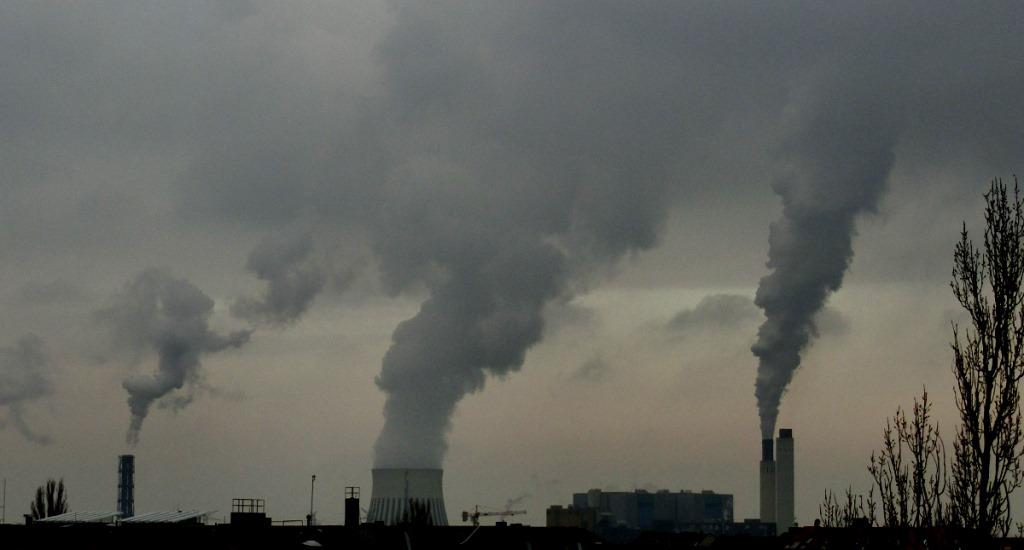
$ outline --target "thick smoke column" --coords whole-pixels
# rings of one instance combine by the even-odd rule
[[[128,402],[131,413],[131,420],[126,440],[132,445],[138,442],[140,429],[152,403],[178,389],[199,382],[202,355],[242,346],[249,340],[250,331],[241,331],[222,336],[209,330],[208,321],[213,311],[214,301],[185,279],[172,277],[167,271],[152,268],[144,271],[126,285],[122,293],[116,296],[112,305],[98,313],[99,318],[109,324],[113,331],[115,347],[132,353],[139,358],[154,351],[158,358],[157,371],[151,375],[138,375],[124,381],[123,386],[129,394]]]
[[[768,267],[773,271],[761,279],[755,301],[764,311],[766,317],[751,351],[759,358],[756,391],[763,440],[772,438],[782,396],[800,362],[800,355],[817,332],[813,318],[823,307],[829,295],[841,286],[845,272],[853,256],[852,243],[857,215],[875,209],[893,163],[893,150],[899,126],[877,103],[861,98],[843,97],[846,90],[828,89],[798,121],[797,129],[787,147],[791,164],[787,174],[775,184],[775,190],[783,202],[783,217],[771,225]]]
[[[542,314],[544,304],[560,292],[563,282],[562,263],[556,250],[541,247],[517,252],[507,251],[479,266],[468,266],[436,289],[415,317],[400,324],[394,332],[392,345],[385,357],[377,383],[388,395],[385,406],[386,424],[376,444],[376,467],[381,468],[416,466],[440,468],[446,447],[445,437],[452,412],[463,396],[483,388],[487,374],[503,376],[522,366],[527,349],[541,339],[544,324]]]
[[[33,335],[28,335],[19,339],[15,346],[0,348],[0,406],[6,406],[9,418],[22,436],[35,443],[48,444],[51,440],[46,436],[35,432],[24,419],[24,404],[48,396],[54,392],[50,376],[52,364],[44,349],[42,339]]]
[[[231,307],[232,314],[251,322],[278,325],[284,325],[295,321],[300,318],[323,288],[327,279],[323,265],[315,256],[312,236],[308,233],[289,238],[265,240],[249,253],[246,268],[268,284],[264,296],[257,298],[246,297],[239,300]]]
[[[463,396],[481,390],[489,377],[504,377],[522,368],[529,349],[543,339],[545,307],[556,301],[567,300],[606,273],[622,256],[654,246],[668,209],[685,140],[683,113],[691,98],[679,92],[680,75],[665,76],[665,66],[677,67],[678,57],[665,47],[678,29],[634,43],[632,34],[658,18],[638,9],[634,18],[614,19],[628,30],[608,44],[609,29],[600,18],[583,20],[568,30],[557,6],[544,2],[525,10],[508,10],[494,1],[474,4],[475,24],[465,24],[465,3],[396,2],[396,25],[378,49],[386,92],[373,124],[387,119],[388,171],[374,192],[380,207],[367,234],[384,287],[390,292],[429,291],[417,314],[397,326],[376,383],[386,393],[385,422],[375,447],[375,468],[440,468],[452,415]],[[567,68],[600,63],[602,70],[575,71]]]

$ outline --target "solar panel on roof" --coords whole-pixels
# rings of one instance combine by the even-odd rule
[[[122,523],[180,523],[209,515],[212,512],[191,510],[189,511],[165,511],[151,512],[134,516],[123,520]]]
[[[118,512],[106,511],[74,511],[35,520],[35,523],[113,523],[118,516]]]

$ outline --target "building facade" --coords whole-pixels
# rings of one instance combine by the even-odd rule
[[[666,490],[651,492],[644,490],[629,492],[611,492],[593,489],[585,493],[574,493],[571,509],[578,514],[591,510],[600,525],[641,530],[676,531],[701,531],[716,532],[721,529],[715,527],[733,523],[733,495],[721,494],[706,490],[699,492],[685,491],[673,492]]]

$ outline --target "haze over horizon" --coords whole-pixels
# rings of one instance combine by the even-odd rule
[[[887,417],[928,388],[946,436],[954,424],[949,321],[961,318],[948,286],[952,251],[962,223],[980,236],[982,195],[995,176],[1007,181],[1024,166],[1024,56],[1019,55],[1021,4],[908,2],[815,3],[555,1],[328,2],[100,0],[68,3],[13,0],[0,5],[0,158],[5,168],[0,188],[0,477],[8,478],[7,520],[16,519],[45,478],[64,476],[72,510],[114,509],[117,454],[137,454],[136,510],[192,508],[228,512],[233,497],[264,498],[274,519],[300,519],[308,507],[308,476],[315,473],[321,521],[341,521],[343,486],[361,486],[368,505],[372,466],[444,466],[448,513],[517,502],[529,524],[543,525],[545,508],[591,488],[709,489],[735,495],[735,518],[757,517],[757,466],[761,433],[794,428],[798,522],[812,524],[824,489],[868,488],[867,462]]]

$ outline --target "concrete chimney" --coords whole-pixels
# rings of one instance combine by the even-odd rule
[[[762,440],[762,459],[760,463],[760,520],[765,523],[776,523],[776,464],[774,458],[773,442],[771,438]]]
[[[448,522],[444,502],[442,487],[443,469],[373,469],[372,473],[373,483],[371,498],[367,521],[371,523],[382,522],[386,525],[394,525],[404,523],[424,523],[437,526],[447,526]]]
[[[794,441],[792,435],[792,429],[779,429],[779,435],[776,442],[777,446],[776,494],[775,509],[778,533],[782,534],[794,525],[795,520],[794,479],[795,475],[794,464]]]
[[[119,478],[118,486],[117,511],[121,518],[128,518],[134,516],[134,455],[119,455],[118,479]]]

